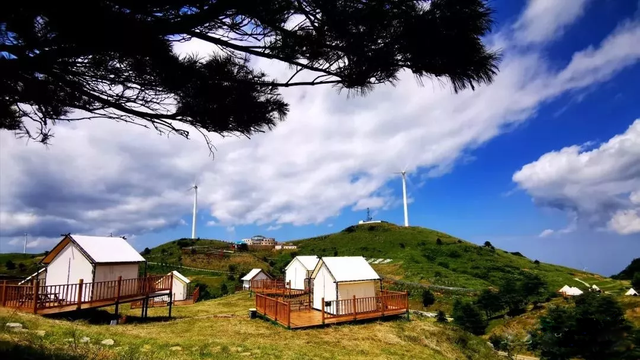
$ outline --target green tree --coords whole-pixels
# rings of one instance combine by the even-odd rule
[[[221,295],[224,295],[222,296],[229,294],[229,290],[226,283],[222,283],[220,290]]]
[[[537,274],[526,272],[523,279],[519,284],[520,292],[523,297],[529,301],[540,301],[542,297],[546,294],[547,286],[546,282]]]
[[[531,332],[531,338],[530,349],[539,353],[542,359],[555,360],[563,360],[577,358],[588,360],[598,360],[602,359],[615,360],[626,359],[633,348],[634,334],[633,328],[624,316],[624,312],[619,303],[611,296],[585,292],[584,294],[575,298],[575,306],[563,308],[551,308],[545,316],[541,317],[537,328]]]
[[[439,238],[437,238],[436,243],[438,245],[443,245],[443,243],[441,239]]]
[[[526,298],[522,295],[520,286],[518,282],[515,277],[511,276],[506,278],[500,286],[499,295],[504,305],[511,313],[515,313],[521,311],[526,304]]]
[[[631,281],[631,283],[632,287],[638,291],[640,291],[640,272],[636,272],[638,273],[635,273]]]
[[[410,71],[415,77],[448,79],[455,92],[494,80],[500,55],[487,49],[481,40],[492,28],[492,11],[485,0],[433,0],[426,5],[424,0],[337,1],[299,0],[188,1],[184,0],[151,1],[97,0],[77,3],[64,0],[54,2],[25,0],[3,5],[0,15],[0,38],[4,39],[0,50],[0,128],[17,131],[21,135],[46,143],[51,139],[50,127],[60,120],[80,120],[95,117],[137,124],[187,137],[191,126],[203,133],[250,135],[270,129],[289,112],[280,94],[280,88],[326,84],[363,95],[379,84],[394,84],[403,70]],[[249,58],[274,60],[292,66],[292,77],[279,83],[252,66]],[[222,50],[208,57],[180,56],[173,51],[173,44],[196,38]]]
[[[12,260],[8,260],[5,262],[5,266],[7,270],[15,270],[16,266],[14,262]]]
[[[422,303],[424,307],[427,307],[434,304],[436,300],[434,294],[428,289],[424,289],[422,292]]]
[[[477,335],[481,335],[485,333],[487,325],[481,311],[473,304],[456,300],[453,307],[453,313],[454,323],[465,330]]]
[[[504,309],[505,307],[503,303],[499,293],[492,291],[488,289],[484,289],[479,295],[475,302],[476,306],[484,312],[487,320]]]

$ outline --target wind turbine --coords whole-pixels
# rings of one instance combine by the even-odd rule
[[[193,209],[192,220],[192,231],[191,238],[194,239],[196,238],[196,225],[197,205],[197,198],[198,190],[197,181],[194,181],[194,184],[189,190],[193,189],[194,191]]]
[[[409,226],[408,213],[407,197],[406,176],[406,168],[400,172],[395,173],[397,174],[401,174],[402,176],[403,194],[404,214],[404,226],[407,227]]]

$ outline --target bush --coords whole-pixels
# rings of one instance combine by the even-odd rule
[[[26,265],[23,263],[18,263],[18,268],[20,272],[25,272],[27,269]]]
[[[151,251],[147,246],[142,252],[142,254],[143,256],[148,255],[152,252]]]
[[[10,260],[8,260],[5,262],[5,266],[7,270],[15,270],[16,266],[14,262]]]
[[[503,351],[504,346],[503,346],[505,338],[502,336],[494,333],[490,335],[488,339],[496,351]]]
[[[436,243],[438,245],[443,245],[443,243],[441,239],[439,238],[437,238]]]
[[[405,249],[405,244],[403,243],[399,243],[400,248]]]
[[[481,311],[473,304],[466,302],[461,302],[460,300],[456,300],[453,307],[453,313],[454,323],[465,330],[477,335],[482,335],[485,333],[487,325]]]
[[[422,292],[422,303],[424,307],[427,307],[434,304],[436,299],[435,298],[434,294],[428,289],[424,289]]]
[[[448,321],[448,320],[444,311],[440,310],[437,313],[436,320],[437,322],[442,323],[447,323]]]
[[[636,291],[640,291],[640,272],[636,272],[633,277],[631,283],[633,288],[636,289],[638,290]]]
[[[540,264],[539,260],[536,259],[533,263],[536,265],[540,265]]]
[[[449,264],[447,262],[441,261],[437,263],[437,265],[444,268],[449,269]]]
[[[220,291],[221,295],[223,295],[223,296],[228,294],[229,292],[229,290],[226,284],[227,283],[223,283],[221,286]]]
[[[236,279],[234,275],[234,274],[231,273],[227,275],[227,279],[230,281],[235,281]]]
[[[229,264],[228,267],[228,272],[233,274],[236,273],[237,269],[237,266],[234,264]]]

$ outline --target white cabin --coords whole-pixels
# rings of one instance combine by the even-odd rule
[[[290,285],[290,289],[300,290],[304,290],[309,287],[309,280],[320,259],[314,255],[312,256],[297,256],[289,263],[285,269],[285,282]]]
[[[172,287],[173,297],[173,301],[179,301],[186,300],[190,295],[188,291],[188,285],[190,282],[190,280],[180,273],[174,270],[166,275],[170,277],[173,273],[173,282]],[[162,301],[169,301],[169,296],[166,296],[159,298]],[[163,281],[162,278],[159,282]]]
[[[632,288],[628,290],[625,294],[627,296],[639,296],[638,292],[637,292]]]
[[[324,311],[331,314],[341,314],[349,311],[347,308],[341,309],[335,300],[344,300],[356,298],[367,298],[376,296],[376,288],[380,285],[381,278],[362,256],[355,256],[353,257],[325,257],[321,258],[313,272],[311,278],[311,282],[313,290],[313,309],[322,310],[324,306]],[[374,300],[365,306],[371,306],[371,310],[376,310],[376,305]],[[368,309],[358,308],[363,311]]]
[[[45,283],[40,285],[54,285],[77,284],[81,278],[85,283],[117,280],[120,276],[124,279],[139,278],[139,265],[147,261],[122,237],[106,237],[75,235],[66,235],[49,253],[41,262],[46,268]],[[90,299],[91,291],[85,291],[82,296]],[[63,294],[68,296],[73,294]]]
[[[254,280],[266,280],[271,279],[271,276],[269,275],[261,269],[259,268],[254,268],[246,275],[242,278],[241,279],[243,282],[243,290],[249,290],[251,287],[251,281]]]

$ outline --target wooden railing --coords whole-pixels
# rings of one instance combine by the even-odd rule
[[[290,319],[291,309],[288,303],[260,294],[256,294],[256,310],[260,313],[276,321],[285,326],[290,327]]]
[[[252,280],[250,285],[253,292],[265,294],[277,294],[285,296],[297,296],[309,293],[308,289],[306,290],[291,289],[290,285],[290,281],[285,283],[283,280],[274,280],[269,279],[265,280]]]
[[[344,317],[356,319],[359,314],[378,313],[384,316],[385,312],[393,311],[394,313],[408,310],[408,294],[405,292],[398,292],[383,290],[379,296],[358,298],[354,296],[350,299],[333,300],[324,302],[323,321],[326,319]]]
[[[79,310],[83,304],[94,304],[100,302],[117,302],[150,294],[161,291],[165,291],[171,288],[172,276],[149,276],[144,278],[120,279],[116,280],[90,283],[84,283],[82,279],[77,283],[58,285],[40,285],[38,280],[32,285],[10,285],[3,282],[0,297],[0,306],[27,310],[31,310],[35,313],[42,309],[48,309],[76,305]]]
[[[328,301],[321,300],[325,306],[321,310],[321,324],[325,324],[326,320],[348,321],[369,318],[381,317],[386,315],[395,315],[404,313],[408,311],[409,307],[407,292],[396,292],[383,290],[379,296],[358,298],[353,295],[353,298]],[[257,312],[270,318],[288,327],[291,327],[291,313],[297,311],[310,310],[311,308],[309,301],[304,299],[288,300],[283,301],[263,294],[256,293],[256,308]]]

